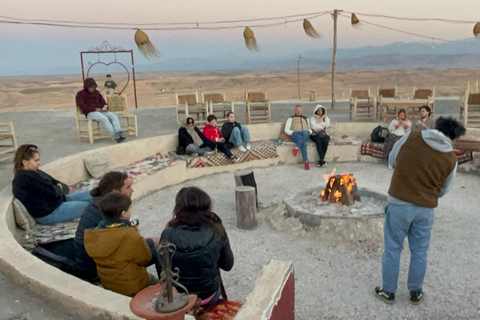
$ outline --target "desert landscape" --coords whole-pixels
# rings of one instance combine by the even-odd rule
[[[289,100],[298,100],[298,90],[297,73],[275,73],[257,74],[252,71],[208,71],[203,72],[170,72],[136,73],[138,107],[162,107],[175,105],[175,92],[196,91],[200,92],[213,91],[226,93],[227,99],[235,101],[244,101],[244,90],[265,90],[272,101]],[[436,87],[436,97],[460,96],[465,89],[466,82],[480,78],[480,69],[451,68],[443,70],[401,70],[338,72],[336,76],[336,99],[348,99],[350,88],[357,89],[370,87],[373,92],[377,91],[377,86],[390,87],[397,85],[399,95],[403,98],[411,98],[413,94],[413,87],[426,88]],[[80,73],[73,75],[15,77],[0,77],[0,111],[17,111],[67,109],[72,108],[74,95],[83,87]],[[300,72],[301,100],[308,101],[310,90],[316,90],[316,100],[329,100],[331,89],[331,72]],[[127,74],[111,74],[121,90],[127,83]],[[133,83],[131,79],[125,90],[128,97],[130,107],[134,107]],[[100,89],[103,88],[104,74],[91,75],[96,79]]]

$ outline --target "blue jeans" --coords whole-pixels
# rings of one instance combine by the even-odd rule
[[[310,136],[310,132],[308,131],[294,131],[292,135],[292,139],[296,146],[298,148],[301,150],[302,156],[304,162],[308,161],[307,152],[307,140],[308,140]]]
[[[118,117],[114,113],[110,112],[100,112],[97,111],[93,112],[89,112],[87,116],[88,119],[91,119],[96,120],[102,123],[102,124],[112,136],[119,132],[121,132],[121,129]]]
[[[250,138],[248,130],[245,126],[242,126],[240,130],[237,126],[233,129],[229,138],[229,142],[233,143],[236,147],[242,144],[250,141]]]
[[[66,196],[67,201],[63,203],[47,216],[36,218],[36,223],[43,225],[53,225],[57,223],[66,222],[70,221],[76,218],[80,217],[86,208],[92,201],[92,197],[89,190],[73,193]]]
[[[397,288],[399,270],[400,258],[403,247],[403,243],[406,236],[408,237],[411,255],[407,286],[409,291],[422,289],[427,263],[427,254],[434,217],[434,209],[417,206],[412,204],[405,205],[401,205],[389,203],[386,209],[386,214],[384,228],[384,237],[385,247],[382,259],[382,272],[383,290],[390,292],[395,292]]]

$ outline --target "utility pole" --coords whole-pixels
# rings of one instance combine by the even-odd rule
[[[300,65],[301,53],[298,58],[297,70],[297,74],[298,90],[298,96],[299,100],[301,100],[300,91],[300,76],[299,67]]]
[[[331,104],[331,108],[333,109],[335,105],[335,73],[336,61],[337,41],[337,21],[338,13],[342,11],[343,10],[339,10],[335,9],[332,15],[332,17],[334,21],[334,29],[333,46],[332,67],[332,83]]]

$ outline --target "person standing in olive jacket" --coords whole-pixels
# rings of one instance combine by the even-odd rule
[[[168,222],[166,229],[162,232],[160,242],[164,241],[175,244],[177,250],[172,259],[172,269],[179,268],[179,282],[188,289],[189,293],[195,294],[202,300],[202,304],[215,302],[221,296],[221,284],[220,269],[230,271],[234,264],[234,258],[226,231],[220,218],[211,211],[211,200],[208,194],[196,187],[185,187],[177,193],[173,220]]]

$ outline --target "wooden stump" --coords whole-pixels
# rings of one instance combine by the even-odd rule
[[[256,199],[255,188],[250,186],[239,186],[235,188],[236,205],[237,223],[237,227],[241,229],[254,229],[258,224],[256,217],[256,211],[257,213],[256,204]]]
[[[253,171],[245,171],[241,172],[236,172],[234,176],[235,182],[237,187],[240,186],[250,186],[255,188],[256,203],[256,207],[258,210],[258,198],[257,185],[255,180],[254,173]]]

